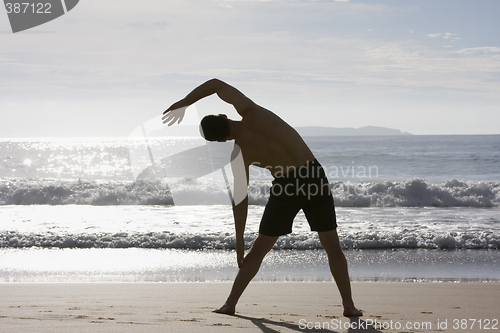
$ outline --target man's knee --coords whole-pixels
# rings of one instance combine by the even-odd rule
[[[334,228],[334,230],[323,232],[318,232],[318,235],[323,248],[329,252],[338,252],[338,251],[342,252],[339,239],[338,236],[337,232]]]
[[[320,241],[333,242],[338,242],[339,240],[336,228],[332,230],[326,231],[317,232],[320,239]]]
[[[254,242],[250,251],[249,254],[252,253],[263,257],[271,250],[275,243],[278,238],[278,237],[271,236],[267,236],[262,234],[259,234],[257,238]]]

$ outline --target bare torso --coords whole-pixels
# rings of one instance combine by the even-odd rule
[[[253,109],[248,111],[242,119],[240,129],[235,137],[235,143],[241,150],[246,165],[255,165],[269,170],[273,176],[277,176],[293,169],[304,165],[310,161],[314,160],[314,156],[309,148],[299,134],[288,124],[272,112],[257,105]]]

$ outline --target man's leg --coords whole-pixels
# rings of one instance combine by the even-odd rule
[[[236,305],[240,297],[249,283],[257,273],[264,257],[272,248],[278,238],[259,234],[248,253],[245,257],[242,265],[239,270],[234,282],[231,292],[225,304],[219,309],[213,312],[228,314],[234,314]]]
[[[344,316],[350,317],[351,316],[361,316],[362,312],[356,309],[352,299],[350,281],[348,273],[347,262],[343,253],[336,230],[333,230],[325,232],[318,232],[321,243],[327,254],[329,262],[330,269],[341,295],[344,308]]]

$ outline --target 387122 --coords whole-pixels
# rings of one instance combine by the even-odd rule
[[[498,319],[453,319],[453,330],[469,330],[473,329],[486,330],[499,330]]]
[[[51,14],[51,3],[17,3],[4,3],[8,14],[14,13],[15,14]]]

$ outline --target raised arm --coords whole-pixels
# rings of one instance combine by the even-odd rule
[[[255,103],[234,87],[222,81],[216,79],[212,79],[217,81],[218,90],[216,92],[219,98],[228,103],[234,106],[234,107],[243,118],[244,114],[255,107]]]
[[[237,89],[218,79],[212,79],[197,87],[186,96],[186,97],[170,106],[168,109],[163,112],[164,116],[163,118],[164,122],[170,111],[173,111],[178,109],[185,108],[203,98],[215,93],[224,101],[233,105],[242,118],[247,111],[255,106],[254,103]]]

